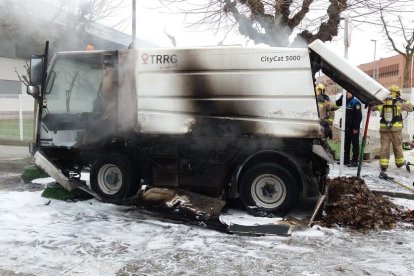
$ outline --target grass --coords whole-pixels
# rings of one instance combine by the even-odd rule
[[[93,198],[94,197],[81,190],[76,189],[71,191],[69,191],[64,188],[60,185],[56,183],[45,188],[41,195],[42,197],[51,199],[62,200],[66,201],[67,200],[85,200]]]
[[[49,177],[49,175],[40,168],[35,165],[29,165],[25,167],[22,173],[21,178],[22,179],[24,183],[28,183],[32,181],[33,179]]]
[[[41,195],[42,197],[51,199],[62,200],[84,200],[93,198],[94,197],[85,192],[77,189],[70,191],[67,190],[57,183],[53,183],[55,184],[48,185],[43,191]],[[40,178],[49,177],[49,175],[40,168],[35,165],[29,165],[25,167],[21,177],[24,183],[28,183],[35,179]]]
[[[328,144],[330,148],[334,151],[335,154],[334,158],[335,160],[339,160],[340,158],[340,146],[341,146],[339,141],[328,140]]]
[[[20,133],[19,120],[17,119],[3,119],[1,120],[0,121],[0,140],[20,140]],[[23,119],[23,140],[28,141],[32,140],[33,134],[33,119]]]
[[[339,160],[340,158],[340,148],[341,144],[340,141],[338,141],[328,140],[328,144],[330,148],[334,151],[335,155],[334,158],[335,160]],[[367,147],[365,147],[365,151],[363,152],[367,152]],[[361,150],[362,150],[361,146],[360,149]],[[351,149],[352,151],[352,148]],[[368,151],[369,153],[369,150]]]

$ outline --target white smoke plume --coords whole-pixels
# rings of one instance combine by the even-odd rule
[[[98,22],[115,14],[119,6],[122,1],[116,1],[102,0],[98,1],[86,0],[69,1],[59,0],[40,0],[36,1],[24,0],[0,0],[0,40],[2,45],[6,45],[5,41],[13,41],[11,48],[16,43],[17,50],[25,48],[27,52],[38,53],[42,53],[45,40],[50,40],[50,47],[54,52],[59,51],[84,50],[88,44],[99,43],[95,35],[91,35],[91,29],[96,33],[101,25]]]

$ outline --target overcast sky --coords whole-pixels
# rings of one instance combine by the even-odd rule
[[[190,29],[185,27],[185,19],[183,14],[169,14],[165,12],[160,12],[158,1],[150,0],[137,0],[137,34],[138,38],[145,40],[161,47],[171,47],[172,43],[165,33],[175,36],[177,47],[196,46],[207,46],[216,45],[223,40],[224,35],[220,34],[215,35],[212,31],[203,32]],[[351,44],[348,50],[348,58],[352,64],[358,65],[364,63],[372,62],[374,58],[375,43],[370,40],[376,40],[376,59],[392,56],[396,53],[390,49],[384,36],[379,28],[369,24],[362,24],[354,21],[351,25]],[[340,29],[340,33],[331,43],[327,43],[333,51],[342,56],[344,55],[343,28]],[[224,45],[230,45],[235,44],[246,45],[247,38],[234,35],[228,35],[224,41]],[[128,25],[124,30],[130,34],[132,29]],[[129,13],[129,8],[127,4],[125,13]],[[249,47],[254,44],[248,43]],[[365,20],[369,21],[369,16]],[[342,26],[344,26],[344,22],[341,22]]]

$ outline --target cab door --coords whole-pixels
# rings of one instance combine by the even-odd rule
[[[86,135],[91,136],[90,131],[96,127],[104,112],[108,112],[108,107],[104,103],[114,99],[105,99],[104,91],[110,89],[108,84],[104,77],[107,67],[114,67],[111,61],[111,55],[104,55],[101,53],[81,53],[69,53],[57,54],[52,62],[51,68],[48,74],[48,78],[45,91],[44,91],[40,124],[39,142],[41,147],[49,146],[60,147],[71,147],[83,145]],[[106,130],[116,128],[112,123],[105,126]],[[109,83],[113,80],[108,75]],[[116,100],[111,102],[116,106]]]

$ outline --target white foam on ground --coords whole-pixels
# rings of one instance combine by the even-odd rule
[[[325,228],[318,226],[303,230],[294,230],[290,237],[265,236],[259,237],[230,235],[203,228],[165,221],[142,213],[134,208],[103,203],[95,200],[79,202],[65,202],[52,200],[49,205],[45,205],[49,200],[40,197],[40,192],[0,191],[0,275],[2,270],[43,275],[113,275],[117,273],[128,275],[235,275],[239,274],[254,275],[411,275],[414,268],[412,259],[414,244],[414,231],[405,224],[393,230],[372,232],[364,234],[339,228]],[[405,192],[403,188],[378,178],[379,170],[377,162],[363,166],[362,175],[369,188]],[[237,223],[268,223],[276,219],[252,217],[239,210],[234,210],[223,215]],[[404,171],[390,168],[389,174],[397,177],[408,186],[414,175]],[[402,199],[392,199],[397,203],[409,208],[414,209],[414,201]],[[356,168],[344,168],[346,175],[351,176],[356,175]],[[338,173],[337,166],[332,168],[331,176],[335,177]]]

